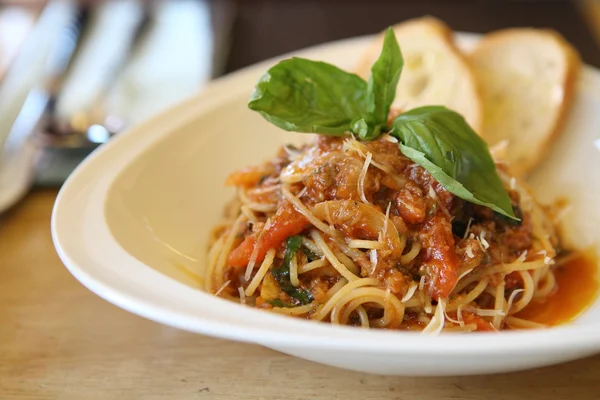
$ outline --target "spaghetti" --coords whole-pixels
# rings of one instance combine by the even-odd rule
[[[206,289],[218,296],[282,314],[335,324],[377,328],[416,330],[434,334],[444,331],[493,331],[505,329],[537,328],[544,325],[517,316],[532,300],[549,297],[555,289],[554,269],[559,241],[548,212],[535,202],[527,190],[497,162],[497,169],[520,221],[511,220],[485,207],[466,202],[447,191],[426,170],[403,155],[392,137],[385,135],[371,142],[360,142],[352,138],[320,137],[300,148],[283,147],[272,161],[233,173],[226,182],[239,190],[226,219],[215,232],[208,259]]]

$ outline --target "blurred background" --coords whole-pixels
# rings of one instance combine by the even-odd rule
[[[98,1],[23,1],[0,1],[0,213],[15,204],[33,187],[59,187],[76,165],[95,148],[129,127],[199,91],[212,79],[270,57],[327,41],[374,33],[403,20],[428,14],[442,19],[455,30],[484,33],[509,26],[529,26],[555,29],[576,46],[587,64],[600,67],[600,0],[571,1],[547,0],[496,1],[490,0],[411,0],[244,0]]]

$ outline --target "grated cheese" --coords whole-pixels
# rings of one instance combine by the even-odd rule
[[[372,265],[372,269],[371,274],[372,276],[374,274],[377,266],[378,260],[378,255],[376,250],[375,249],[371,249],[369,253],[370,253],[370,261]]]
[[[215,293],[215,296],[219,296],[219,295],[231,282],[231,280],[227,280]]]
[[[468,257],[470,258],[474,258],[474,255],[470,246],[468,246],[465,251]]]
[[[437,202],[438,200],[437,195],[435,191],[432,186],[429,186],[428,195]]]
[[[246,305],[246,298],[245,293],[243,287],[240,286],[238,289],[240,299],[240,303],[243,305]]]
[[[420,285],[415,282],[411,282],[410,286],[407,292],[401,300],[402,303],[405,303],[411,299],[414,295],[419,286]]]
[[[482,245],[484,250],[487,250],[490,246],[486,239],[485,238],[486,232],[484,231],[482,231],[478,239],[481,244]]]
[[[432,318],[428,325],[423,329],[422,334],[436,335],[440,333],[444,327],[445,323],[445,303],[444,299],[440,299],[436,308],[435,313]]]
[[[524,292],[524,289],[517,289],[512,292],[507,303],[505,311],[506,315],[510,314],[510,311],[512,307],[514,300],[518,294]]]
[[[366,198],[366,196],[364,190],[364,183],[368,169],[372,159],[372,154],[371,152],[367,152],[363,166],[363,167],[359,175],[358,182],[358,188],[359,196],[362,202],[367,204],[371,204]]]
[[[363,144],[358,141],[354,139],[345,139],[343,146],[343,151],[354,151],[362,157],[366,157],[366,153],[368,152]],[[371,159],[371,164],[377,168],[391,175],[397,182],[403,186],[405,182],[401,180],[397,174],[395,174],[391,168],[383,164],[378,163],[373,159]]]

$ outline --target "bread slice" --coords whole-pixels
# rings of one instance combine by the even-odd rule
[[[527,175],[543,157],[548,146],[560,132],[566,115],[571,105],[576,81],[581,63],[578,52],[555,31],[529,28],[510,28],[493,32],[484,36],[469,56],[470,61],[481,91],[483,102],[483,125],[481,134],[491,147],[505,140],[507,144],[505,159],[512,173],[521,176]]]
[[[405,21],[393,27],[404,58],[404,65],[392,108],[407,110],[424,105],[443,105],[463,115],[467,121],[477,133],[481,129],[482,109],[476,81],[464,56],[456,47],[453,41],[451,29],[438,19],[428,16]],[[366,80],[370,77],[372,65],[379,56],[385,33],[381,33],[362,56],[357,64],[356,73]]]

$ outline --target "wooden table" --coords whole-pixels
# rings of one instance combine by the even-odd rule
[[[600,395],[600,356],[563,365],[526,372],[491,376],[444,378],[408,378],[379,376],[350,372],[297,359],[258,346],[215,339],[172,329],[125,312],[94,295],[76,281],[63,266],[52,247],[49,224],[56,191],[36,191],[0,221],[0,400],[37,399],[84,400],[153,399],[286,399],[416,399],[420,400],[461,399],[511,400],[516,399],[572,400],[597,399]]]

